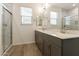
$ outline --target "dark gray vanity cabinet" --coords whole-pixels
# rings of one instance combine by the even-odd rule
[[[43,33],[39,33],[39,48],[43,55],[43,42],[42,37],[43,39],[42,34]]]
[[[51,38],[50,42],[51,40],[51,53],[50,51],[51,55],[52,56],[61,56],[62,54],[62,40],[59,38],[53,37],[55,36],[50,36]]]
[[[44,56],[58,56],[61,55],[61,47],[58,46],[54,44],[56,43],[56,41],[54,40],[55,38],[49,35],[46,34],[38,31],[35,31],[35,41],[36,41],[36,43],[43,56],[44,55]],[[55,41],[54,43],[53,41]],[[53,40],[53,41],[52,41]],[[57,42],[58,42],[58,41]]]
[[[39,48],[39,33],[37,32],[35,32],[35,38],[36,44]]]
[[[46,56],[50,56],[51,54],[50,53],[51,49],[51,45],[50,41],[48,37],[43,37],[44,44],[42,45],[44,46],[43,49],[43,55]]]
[[[52,44],[51,47],[51,49],[50,53],[52,53],[49,55],[54,56],[61,56],[61,47],[57,46],[54,44]]]
[[[77,37],[75,38],[67,39],[63,40],[63,55],[66,56],[79,56],[79,38]]]
[[[43,42],[42,37],[43,39],[42,35],[43,34],[39,32],[35,32],[35,38],[36,44],[43,55]]]
[[[39,31],[35,31],[35,39],[36,43],[40,50],[43,56],[79,56],[79,37],[74,38],[62,39],[59,38],[51,35],[49,35],[45,33],[43,33]]]

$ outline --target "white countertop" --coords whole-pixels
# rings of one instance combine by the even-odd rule
[[[65,39],[74,38],[78,38],[79,36],[79,31],[73,31],[75,30],[71,31],[66,31],[66,33],[62,33],[58,30],[54,29],[56,30],[48,30],[36,29],[36,31],[37,31],[48,34],[48,35],[55,36],[61,39]]]

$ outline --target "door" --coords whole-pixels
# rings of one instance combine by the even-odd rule
[[[11,25],[12,15],[8,10],[3,7],[3,17],[2,24],[3,30],[2,28],[3,34],[2,32],[3,36],[3,52],[9,47],[12,42],[11,37]]]

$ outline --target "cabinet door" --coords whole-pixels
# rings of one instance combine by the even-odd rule
[[[59,47],[54,44],[52,44],[51,47],[51,53],[50,51],[51,55],[52,56],[61,56],[61,47]]]
[[[44,34],[40,33],[39,34],[39,43],[38,41],[39,45],[39,48],[42,53],[43,53],[43,39],[42,35]]]
[[[43,52],[43,44],[42,33],[36,31],[35,34],[35,38],[36,44],[41,52],[42,54]]]
[[[39,40],[39,34],[36,30],[35,32],[35,40],[37,47],[39,44],[38,45]]]
[[[50,53],[51,49],[50,51],[51,47],[50,43],[46,38],[44,41],[44,53],[43,51],[44,56],[50,56]]]

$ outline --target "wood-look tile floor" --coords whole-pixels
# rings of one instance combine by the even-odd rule
[[[36,45],[37,44],[31,43],[33,44],[27,44],[14,46],[8,51],[7,52],[5,55],[6,56],[42,56],[41,52],[40,51]]]

